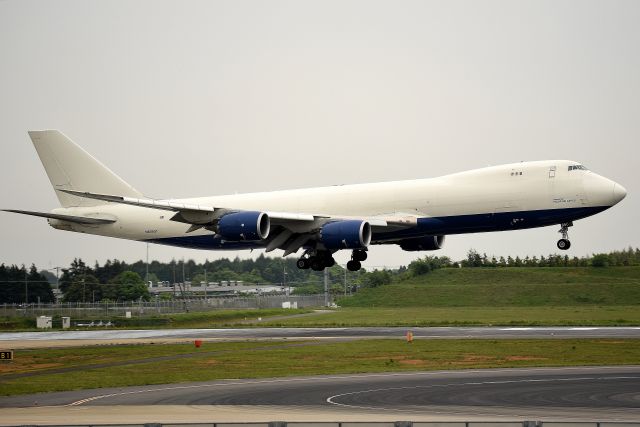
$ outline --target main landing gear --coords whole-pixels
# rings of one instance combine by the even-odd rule
[[[336,262],[330,251],[324,250],[308,250],[297,260],[296,264],[299,269],[308,269],[310,268],[315,271],[321,271],[328,267],[332,267]],[[350,271],[357,271],[361,269],[361,262],[367,260],[367,251],[360,249],[352,251],[352,259],[347,264],[347,269]]]
[[[367,260],[367,251],[359,249],[352,252],[352,258],[347,264],[347,269],[350,271],[356,271],[360,270],[361,266],[361,262]]]
[[[568,233],[568,228],[574,225],[571,221],[567,223],[562,223],[559,232],[562,236],[562,237],[559,241],[558,239],[557,245],[558,249],[563,250],[567,250],[570,248],[571,244],[569,240]]]
[[[300,259],[298,259],[296,264],[299,269],[306,269],[310,268],[315,271],[321,271],[328,267],[332,267],[336,263],[333,257],[331,252],[327,251],[306,251]]]

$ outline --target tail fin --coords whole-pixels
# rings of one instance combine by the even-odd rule
[[[75,196],[57,190],[89,191],[99,193],[133,197],[143,197],[140,193],[132,187],[58,130],[44,130],[42,131],[29,131],[29,135],[32,141],[59,200],[62,207],[85,206],[93,206],[104,203],[99,201]]]

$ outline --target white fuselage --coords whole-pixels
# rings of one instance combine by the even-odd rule
[[[585,217],[603,210],[619,202],[626,193],[623,187],[608,179],[584,169],[572,169],[576,162],[560,160],[517,163],[485,168],[428,179],[336,186],[268,192],[181,199],[176,202],[207,206],[232,206],[236,209],[300,213],[338,217],[367,217],[407,215],[418,218],[420,226],[400,234],[404,237],[527,228],[555,224]],[[204,228],[187,234],[190,225],[170,220],[173,212],[106,202],[100,206],[59,208],[52,212],[70,215],[108,217],[116,220],[113,224],[85,225],[50,219],[50,224],[56,228],[86,233],[136,240],[147,240],[164,243],[163,239],[187,239],[214,234]],[[373,243],[394,239],[393,233],[383,237],[374,235]],[[431,229],[434,219],[438,219],[438,229]],[[176,240],[165,242],[174,245]]]

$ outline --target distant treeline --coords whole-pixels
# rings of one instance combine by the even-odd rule
[[[14,265],[8,267],[4,264],[0,264],[0,303],[23,303],[27,301],[30,303],[40,302],[45,303],[54,301],[54,296],[49,282],[45,276],[38,272],[37,268],[33,265],[28,269],[24,266],[19,267]]]
[[[241,281],[248,284],[278,284],[284,281],[293,286],[320,282],[324,273],[311,270],[301,270],[296,267],[296,259],[290,258],[270,258],[262,254],[256,259],[241,259],[237,257],[232,260],[225,258],[197,263],[193,260],[180,261],[173,260],[167,263],[156,261],[149,262],[147,275],[147,265],[143,260],[131,264],[117,260],[108,260],[102,265],[96,262],[93,267],[87,265],[80,259],[75,259],[69,269],[62,269],[63,273],[60,278],[61,288],[63,283],[75,281],[73,275],[82,274],[90,274],[96,277],[99,283],[108,283],[118,275],[126,271],[134,272],[147,281],[177,283],[187,282],[196,283],[204,282]]]
[[[501,255],[498,259],[494,256],[489,257],[485,254],[481,255],[473,249],[468,252],[466,259],[460,262],[461,266],[466,267],[586,267],[629,266],[640,265],[640,249],[630,247],[624,250],[607,253],[596,254],[586,257],[570,257],[567,255],[552,254],[547,256],[537,256],[521,258],[517,257],[513,258],[509,255],[506,259]]]
[[[473,249],[469,250],[466,259],[459,261],[452,261],[449,257],[426,256],[411,263],[408,267],[408,275],[421,275],[435,269],[459,267],[472,268],[498,268],[503,267],[507,268],[522,267],[594,267],[627,266],[640,266],[640,249],[630,247],[624,250],[598,254],[584,257],[571,257],[567,255],[551,254],[546,257],[542,255],[522,258],[518,256],[514,258],[510,256],[491,256],[479,253]]]
[[[269,258],[261,254],[258,258],[242,260],[238,258],[231,260],[226,258],[198,263],[193,260],[163,263],[158,261],[149,262],[148,268],[143,260],[131,264],[117,260],[109,260],[102,265],[96,262],[92,268],[79,258],[74,260],[69,268],[63,269],[58,279],[51,271],[40,271],[33,265],[28,269],[24,267],[0,265],[0,303],[23,303],[28,296],[29,302],[47,302],[53,300],[50,285],[58,280],[66,301],[132,300],[149,298],[146,282],[202,282],[241,281],[247,284],[285,284],[295,287],[294,293],[305,294],[323,292],[323,273],[310,270],[301,270],[296,267],[294,258]],[[488,256],[471,249],[464,260],[454,261],[445,256],[426,256],[396,269],[350,272],[345,283],[345,269],[337,264],[329,269],[329,276],[335,292],[343,292],[346,284],[349,290],[354,290],[358,287],[375,287],[408,277],[425,274],[440,268],[581,267],[633,266],[640,265],[640,249],[631,247],[627,249],[577,258],[556,254],[537,257]]]

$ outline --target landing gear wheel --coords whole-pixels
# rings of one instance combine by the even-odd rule
[[[567,239],[560,239],[559,241],[558,239],[557,245],[558,249],[563,250],[567,250],[570,248],[571,244],[569,240]]]
[[[329,256],[329,257],[325,259],[325,266],[327,267],[331,267],[335,265],[336,263],[335,259],[331,256]]]
[[[567,223],[562,223],[560,228],[559,233],[561,233],[562,238],[557,242],[557,245],[558,249],[563,250],[567,250],[570,248],[571,244],[569,240],[568,232],[568,228],[574,225],[571,221]]]
[[[352,253],[352,258],[353,260],[361,262],[366,260],[368,256],[366,251],[362,250],[354,250]]]
[[[301,258],[297,260],[296,264],[299,269],[308,269],[310,266],[309,260],[306,258]]]
[[[314,256],[309,258],[310,266],[312,270],[317,271],[322,271],[325,267],[324,262],[323,264],[322,259],[319,258]]]
[[[361,266],[361,264],[360,262],[355,260],[352,260],[347,263],[347,269],[350,271],[356,271],[360,270]]]

